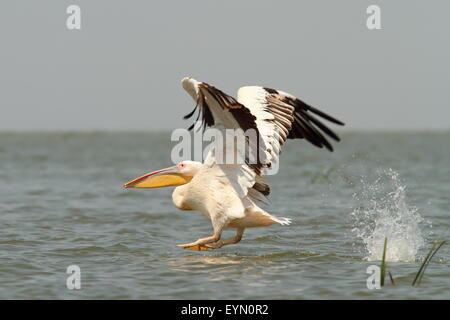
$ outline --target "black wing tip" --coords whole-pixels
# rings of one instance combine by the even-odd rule
[[[338,125],[345,126],[345,123],[337,119],[322,111],[316,108],[310,106],[306,109],[328,121]]]
[[[195,108],[188,114],[183,117],[184,120],[189,119],[196,113],[194,112],[198,110],[198,112],[197,117],[195,121],[188,129],[189,132],[193,129],[200,118],[203,126],[203,130],[205,130],[206,126],[210,126],[214,125],[214,119],[208,105],[207,104],[205,100],[205,96],[201,90],[199,90],[198,95],[197,102]],[[199,86],[200,88],[200,85],[205,83],[201,83]]]
[[[194,128],[195,124],[194,122],[187,130],[190,131]]]
[[[314,107],[297,98],[293,98],[287,97],[287,99],[292,101],[292,105],[294,105],[296,109],[304,110],[309,111],[329,121],[338,125],[345,126],[345,123]]]
[[[278,94],[280,93],[276,90],[271,88],[265,87],[262,88],[268,93],[271,94]]]

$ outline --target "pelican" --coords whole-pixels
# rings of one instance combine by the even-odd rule
[[[125,184],[124,188],[151,188],[175,186],[172,196],[173,203],[178,209],[199,211],[212,221],[212,235],[178,246],[185,249],[196,250],[210,250],[237,243],[241,240],[245,229],[253,227],[266,227],[274,224],[289,225],[292,219],[272,215],[262,208],[267,202],[270,189],[263,177],[277,162],[283,145],[287,139],[304,139],[317,147],[334,151],[326,136],[338,141],[339,137],[319,120],[324,119],[338,125],[345,125],[341,121],[305,103],[291,94],[282,91],[260,86],[244,86],[238,90],[236,99],[207,83],[186,77],[181,80],[182,86],[196,103],[194,110],[183,118],[188,119],[197,111],[203,128],[215,128],[222,131],[229,129],[255,130],[257,137],[257,143],[246,140],[246,146],[253,155],[258,154],[252,163],[247,155],[244,162],[222,163],[218,160],[217,152],[210,151],[202,163],[188,160],[182,161],[174,166],[148,173]],[[236,230],[234,237],[222,239],[222,233],[225,228],[232,228]]]

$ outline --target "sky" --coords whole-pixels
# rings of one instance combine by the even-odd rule
[[[186,76],[207,82],[233,96],[243,85],[260,85],[286,91],[345,122],[348,130],[421,130],[450,129],[450,0],[420,1],[411,0],[279,1],[247,0],[214,1],[206,0],[167,1],[59,0],[6,0],[0,2],[0,130],[170,130],[191,125],[181,117],[193,109],[194,102],[181,87],[180,80]],[[381,30],[368,30],[366,23],[368,16],[366,9],[373,3],[381,8]],[[81,30],[69,30],[66,25],[68,6],[74,4],[81,8]]]

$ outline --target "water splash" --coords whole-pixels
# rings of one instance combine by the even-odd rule
[[[360,191],[353,195],[357,201],[358,205],[351,214],[354,221],[354,227],[352,231],[363,241],[366,250],[368,254],[365,258],[369,261],[381,260],[383,250],[384,238],[388,237],[388,244],[386,256],[386,261],[415,261],[418,251],[424,244],[424,239],[421,228],[424,220],[420,215],[417,208],[410,206],[406,203],[406,188],[399,178],[398,173],[390,169],[378,170],[375,182],[368,183],[362,179],[361,182],[362,186]]]

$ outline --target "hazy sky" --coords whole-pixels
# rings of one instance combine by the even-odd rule
[[[0,130],[105,130],[140,130],[169,129],[189,126],[181,117],[193,109],[194,103],[180,85],[181,77],[188,76],[208,82],[233,96],[242,85],[262,85],[287,91],[346,122],[349,129],[450,129],[450,1],[375,0],[315,1],[225,1],[197,0],[172,1],[52,0],[2,0],[0,4]],[[67,30],[66,25],[66,7],[74,3],[81,7],[81,30]],[[381,30],[368,30],[366,26],[366,9],[371,3],[381,6]]]

